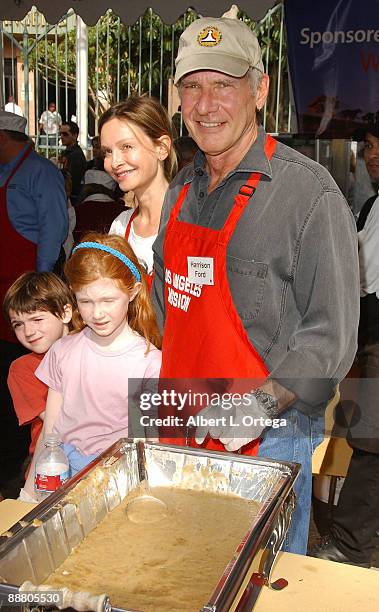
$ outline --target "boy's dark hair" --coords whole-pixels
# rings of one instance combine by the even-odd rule
[[[20,276],[11,286],[7,291],[3,303],[3,313],[6,320],[10,323],[10,318],[9,313],[11,309],[17,313],[31,313],[37,310],[47,311],[55,316],[62,317],[65,315],[64,307],[68,304],[75,308],[75,299],[69,288],[57,275],[52,272],[27,272]]]

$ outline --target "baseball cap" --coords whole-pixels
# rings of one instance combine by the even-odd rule
[[[367,133],[371,134],[376,137],[379,138],[379,121],[375,122],[374,122],[366,124],[366,125],[356,129],[353,134],[352,139],[357,142],[365,140]]]
[[[18,115],[11,112],[4,111],[0,111],[0,130],[6,130],[18,132],[25,133],[25,129],[27,121],[24,117]]]
[[[257,37],[245,23],[237,19],[223,17],[219,18],[203,17],[196,20],[185,29],[180,38],[178,53],[175,62],[176,67],[175,84],[188,73],[200,70],[215,70],[236,77],[243,77],[251,66],[264,72],[260,46]]]

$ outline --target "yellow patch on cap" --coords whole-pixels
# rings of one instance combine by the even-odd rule
[[[220,30],[216,26],[209,25],[200,31],[197,38],[199,45],[207,47],[214,46],[220,43],[222,39],[222,35]]]

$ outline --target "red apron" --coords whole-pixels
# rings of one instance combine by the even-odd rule
[[[138,208],[136,208],[132,214],[127,225],[125,233],[125,238],[127,242],[129,242],[129,238],[131,227],[132,222],[137,214],[138,212]],[[149,274],[146,273],[146,278],[149,290],[151,290],[153,279],[153,271]]]
[[[163,337],[161,379],[258,379],[261,383],[269,373],[262,359],[250,341],[233,302],[226,273],[226,257],[228,244],[237,224],[261,178],[261,173],[252,173],[246,184],[241,187],[223,227],[219,230],[201,227],[177,220],[178,214],[184,204],[190,183],[183,187],[171,212],[166,231],[164,245],[165,283],[165,306],[166,318]],[[214,284],[201,286],[188,282],[187,256],[214,259]],[[166,443],[186,444],[182,430],[173,437],[171,427],[169,437],[162,435],[159,440]],[[225,450],[222,442],[207,438],[202,445],[204,449]],[[267,136],[265,147],[266,158],[271,159],[277,143],[271,136]],[[241,453],[251,455],[258,453],[259,439],[244,446]],[[159,417],[178,414],[172,409],[162,407]],[[196,443],[192,437],[190,445],[196,447]],[[192,415],[202,407],[192,409]],[[247,382],[250,390],[252,385]]]
[[[8,217],[7,204],[7,188],[11,180],[19,168],[32,151],[31,147],[28,147],[17,164],[13,169],[3,185],[0,188],[0,226],[1,246],[0,269],[0,299],[2,304],[5,294],[12,283],[23,273],[29,271],[34,271],[36,268],[37,250],[37,245],[22,236],[14,229]],[[12,342],[17,342],[15,337],[8,324],[1,314],[0,319],[0,339],[6,340]]]

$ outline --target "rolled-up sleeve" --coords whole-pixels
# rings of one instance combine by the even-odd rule
[[[352,216],[343,197],[337,192],[325,192],[315,204],[298,242],[298,252],[294,276],[294,292],[297,307],[301,316],[301,322],[290,336],[288,350],[270,375],[296,394],[299,399],[299,403],[310,408],[321,403],[330,397],[336,384],[346,375],[354,359],[357,347],[357,334],[359,319],[359,273],[357,235]]]

